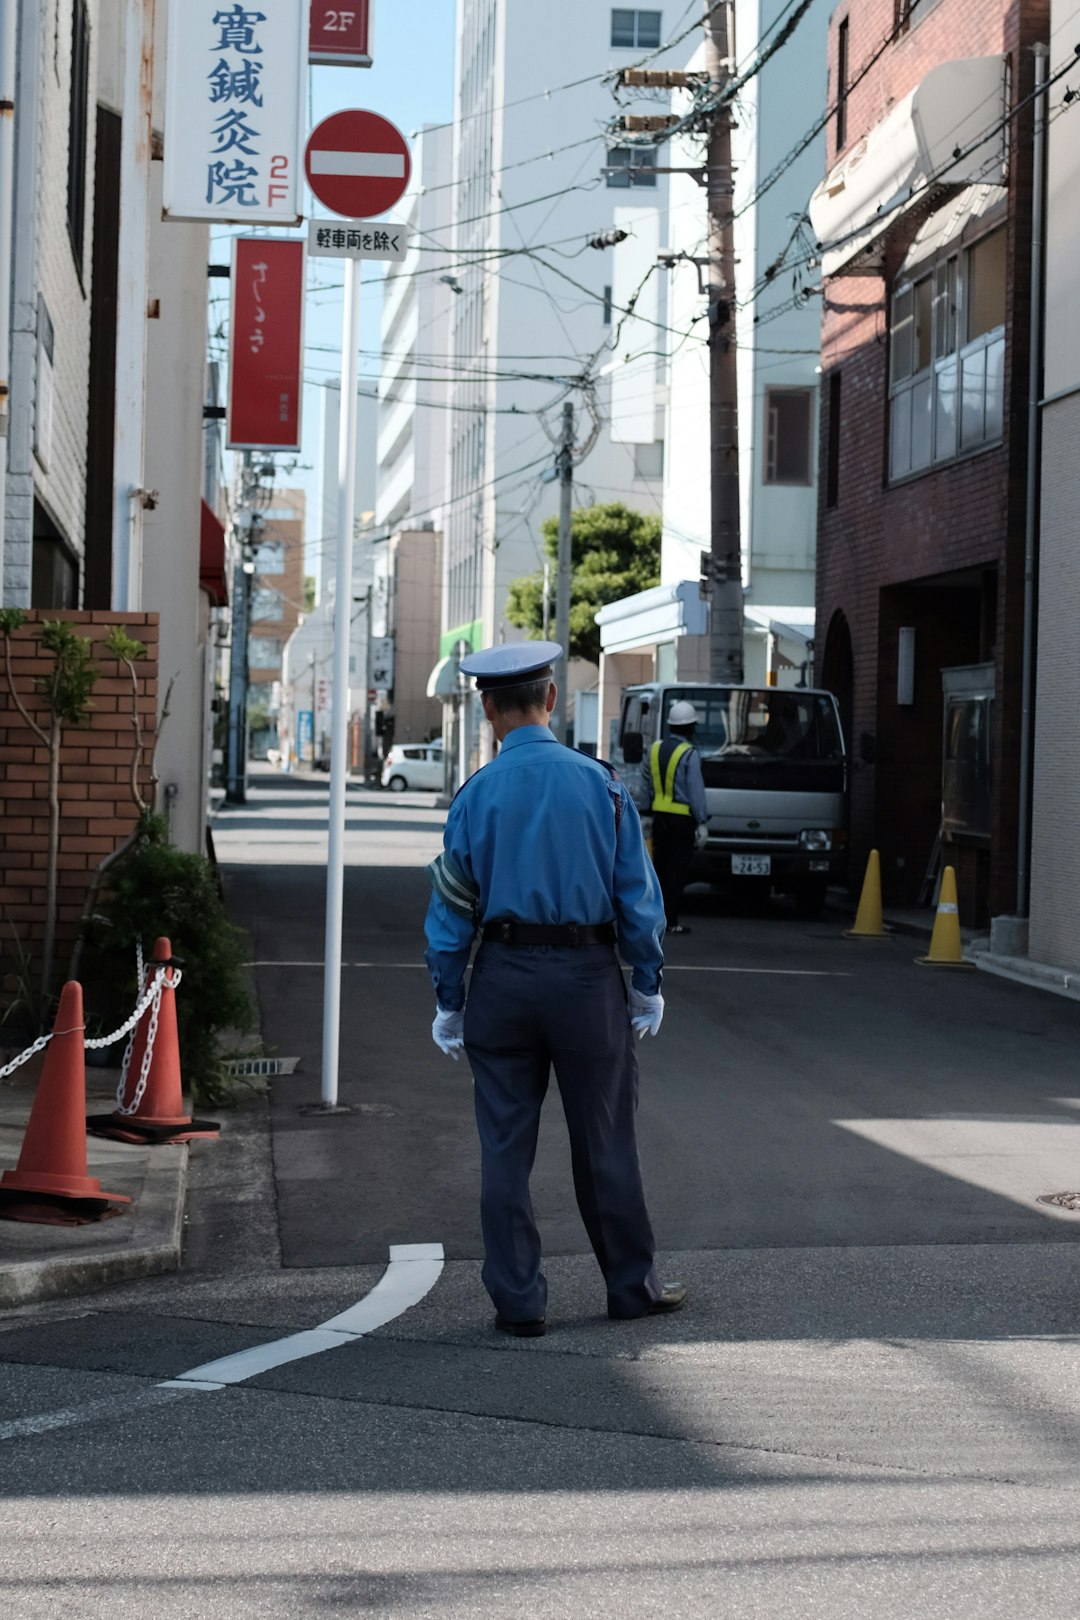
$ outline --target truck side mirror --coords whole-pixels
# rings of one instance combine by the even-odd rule
[[[643,738],[642,733],[635,731],[627,731],[623,733],[622,748],[624,762],[629,765],[641,764],[644,755]]]

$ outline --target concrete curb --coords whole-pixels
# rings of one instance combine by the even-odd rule
[[[111,1283],[180,1269],[182,1255],[189,1148],[184,1145],[147,1149],[128,1147],[126,1151],[142,1163],[124,1168],[122,1160],[109,1154],[108,1166],[100,1162],[105,1155],[92,1152],[90,1169],[112,1191],[130,1193],[136,1201],[131,1211],[100,1224],[73,1228],[52,1228],[0,1222],[0,1310],[23,1306],[44,1300],[84,1293]],[[94,1143],[95,1148],[112,1148],[120,1155],[125,1150],[118,1144]]]
[[[1045,990],[1074,1001],[1080,1001],[1080,973],[1032,961],[1028,959],[987,952],[972,952],[970,958],[980,970],[1033,988]]]

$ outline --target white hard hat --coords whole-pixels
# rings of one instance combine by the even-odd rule
[[[691,726],[699,723],[699,716],[693,704],[685,700],[679,700],[672,704],[668,718],[670,726]]]

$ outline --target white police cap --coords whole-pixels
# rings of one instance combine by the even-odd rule
[[[479,690],[493,690],[499,687],[516,686],[551,675],[553,662],[562,655],[562,648],[558,643],[541,641],[527,641],[491,647],[468,655],[460,662],[462,673],[475,677]]]

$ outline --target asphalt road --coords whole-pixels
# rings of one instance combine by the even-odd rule
[[[1079,1005],[978,974],[917,968],[913,940],[855,945],[833,923],[805,924],[786,911],[734,917],[703,893],[691,905],[692,935],[671,944],[664,1031],[641,1049],[640,1145],[666,1275],[691,1284],[691,1306],[675,1318],[613,1325],[576,1214],[557,1092],[549,1099],[534,1186],[551,1291],[549,1336],[529,1343],[496,1337],[478,1276],[477,1169],[469,1074],[430,1045],[431,994],[420,960],[425,864],[438,847],[441,819],[427,796],[350,793],[341,1095],[353,1112],[325,1119],[300,1112],[319,1092],[325,782],[265,778],[245,810],[223,814],[214,830],[234,913],[250,930],[265,1042],[303,1065],[228,1119],[222,1143],[196,1147],[187,1272],[5,1317],[0,1324],[0,1606],[13,1616],[347,1616],[689,1616],[1062,1617],[1073,1614],[1080,1563],[1080,1321],[1075,1218],[1038,1204],[1038,1194],[1080,1185]],[[332,1321],[380,1283],[391,1245],[442,1244],[447,1263],[421,1302],[360,1338],[323,1333],[319,1349],[217,1389],[161,1387],[185,1372]]]

